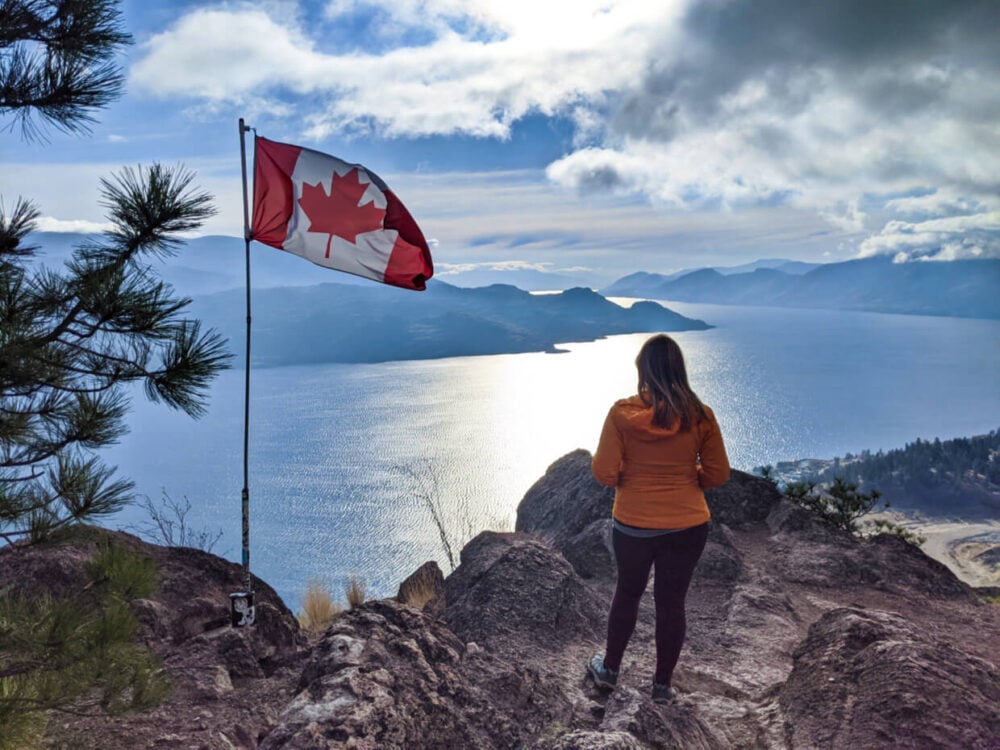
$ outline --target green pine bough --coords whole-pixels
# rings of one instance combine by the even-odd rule
[[[154,561],[111,541],[103,540],[84,569],[84,576],[72,590],[55,593],[28,588],[0,590],[0,749],[28,747],[42,740],[49,711],[72,715],[113,714],[154,707],[169,694],[169,682],[152,652],[134,642],[138,624],[129,602],[151,595],[157,585],[157,570]],[[79,528],[69,533],[78,538],[85,529]],[[61,539],[47,543],[55,545],[66,541]]]
[[[190,300],[174,296],[172,288],[158,279],[151,263],[174,252],[181,243],[178,235],[195,229],[214,212],[208,195],[192,188],[192,173],[155,164],[147,168],[126,169],[112,179],[102,180],[102,195],[112,227],[102,238],[76,248],[62,270],[32,264],[36,248],[25,243],[39,216],[32,204],[19,199],[10,215],[0,210],[0,539],[10,542],[23,538],[41,539],[64,526],[113,514],[132,499],[133,483],[116,477],[92,452],[117,441],[126,432],[127,386],[141,382],[147,397],[195,417],[203,415],[208,384],[231,360],[221,335],[182,315]]]

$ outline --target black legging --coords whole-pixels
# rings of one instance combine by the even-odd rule
[[[646,538],[629,536],[615,529],[613,533],[613,545],[618,569],[616,590],[609,614],[607,644],[604,661],[607,668],[618,671],[626,647],[635,627],[641,597],[647,585],[651,567],[655,564],[654,594],[656,615],[656,669],[653,682],[669,685],[685,638],[686,627],[685,598],[694,570],[706,544],[709,525],[705,524],[685,530]]]

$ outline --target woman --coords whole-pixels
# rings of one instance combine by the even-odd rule
[[[609,411],[591,467],[598,482],[616,489],[613,511],[613,545],[617,566],[617,586],[609,614],[606,652],[595,654],[587,668],[598,687],[609,689],[615,686],[625,649],[635,627],[640,599],[647,585],[650,569],[655,565],[656,659],[652,699],[666,703],[675,695],[670,682],[686,635],[685,597],[696,565],[707,539],[710,515],[703,490],[726,483],[730,469],[721,433],[712,411],[700,401],[689,385],[682,353],[675,341],[663,334],[648,339],[637,356],[638,395],[616,402]]]

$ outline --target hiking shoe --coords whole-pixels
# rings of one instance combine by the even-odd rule
[[[606,690],[611,690],[615,687],[618,677],[618,671],[606,668],[604,664],[604,655],[600,653],[596,653],[592,658],[588,665],[588,672],[594,681],[597,687]]]
[[[672,702],[676,696],[676,693],[672,687],[668,684],[653,683],[652,698],[655,703],[664,704]]]

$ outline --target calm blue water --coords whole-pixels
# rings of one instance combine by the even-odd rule
[[[633,359],[646,334],[564,346],[568,353],[502,355],[368,365],[321,365],[258,370],[253,373],[251,419],[251,567],[296,608],[309,578],[319,579],[339,593],[345,575],[360,574],[374,595],[392,595],[398,582],[427,559],[437,559],[447,572],[445,556],[421,494],[439,498],[452,536],[461,543],[483,528],[511,529],[518,501],[549,464],[575,447],[593,449],[610,402],[635,391]],[[692,386],[719,416],[733,465],[745,469],[775,461],[898,447],[913,439],[980,434],[1000,426],[1000,321],[669,303],[673,309],[719,326],[711,331],[675,334],[686,354]],[[157,499],[163,490],[194,505],[187,522],[199,528],[224,530],[215,551],[239,560],[243,374],[226,372],[213,386],[209,415],[198,422],[135,399],[131,435],[105,455],[147,495]],[[107,525],[122,527],[143,521],[145,513],[132,507]]]

